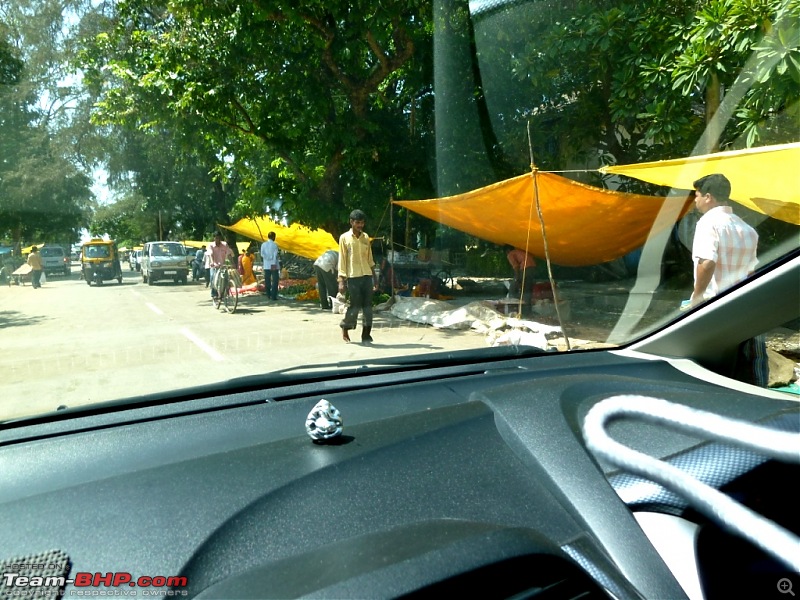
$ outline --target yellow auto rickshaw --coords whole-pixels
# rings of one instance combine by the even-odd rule
[[[81,252],[81,270],[83,279],[91,286],[92,282],[101,285],[107,280],[116,279],[121,284],[123,279],[118,250],[115,242],[95,238],[83,244]]]

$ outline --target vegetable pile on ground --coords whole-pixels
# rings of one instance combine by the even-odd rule
[[[282,295],[293,298],[300,301],[307,300],[319,300],[319,296],[316,287],[317,281],[315,277],[305,279],[282,279],[279,283],[279,290]]]

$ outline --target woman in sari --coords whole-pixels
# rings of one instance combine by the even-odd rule
[[[249,248],[246,249],[242,258],[242,266],[243,270],[242,283],[242,287],[256,283],[256,279],[253,270],[254,255]]]

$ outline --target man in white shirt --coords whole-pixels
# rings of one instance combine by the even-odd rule
[[[695,205],[703,215],[699,220],[696,227],[692,251],[695,283],[691,300],[693,305],[716,295],[721,291],[745,279],[756,268],[758,235],[753,228],[732,212],[732,208],[728,205],[730,190],[730,182],[722,174],[713,174],[695,181]]]
[[[267,240],[262,243],[260,250],[263,263],[265,294],[272,300],[278,300],[278,286],[280,277],[279,248],[275,241],[276,237],[275,232],[269,232]]]
[[[733,212],[729,204],[731,186],[729,181],[723,174],[712,174],[694,181],[696,207],[702,216],[697,223],[693,241],[692,254],[694,269],[694,286],[690,302],[694,306],[716,295],[745,278],[755,270],[757,263],[758,233]],[[740,343],[736,368],[736,378],[763,387],[768,386],[768,361],[764,336],[760,335]]]
[[[335,296],[337,292],[338,262],[339,253],[333,250],[328,250],[318,257],[313,264],[313,269],[317,279],[317,286],[321,308],[327,310],[331,308],[331,303],[329,297]]]

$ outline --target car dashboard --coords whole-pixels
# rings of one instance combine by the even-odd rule
[[[694,531],[712,531],[693,571],[708,599],[728,592],[730,579],[713,567],[730,545],[709,520],[674,498],[598,460],[587,449],[580,426],[588,410],[600,400],[619,394],[640,394],[798,432],[797,402],[719,386],[690,376],[663,359],[605,350],[477,363],[328,380],[318,379],[265,389],[251,389],[166,403],[110,408],[3,425],[0,429],[0,563],[5,570],[53,551],[64,558],[65,596],[92,592],[160,593],[195,598],[381,597],[433,597],[482,589],[482,596],[504,598],[687,598],[687,583],[679,583],[636,517],[649,512],[692,524]],[[786,506],[785,481],[797,477],[796,466],[782,465],[689,435],[644,424],[620,422],[611,429],[616,439],[651,456],[703,465],[715,487],[738,486],[749,477],[758,479],[758,500],[781,519],[796,520]],[[306,416],[323,397],[341,411],[344,434],[326,443],[315,442],[305,433]],[[769,596],[785,569],[755,552],[742,568],[758,571],[750,581]],[[158,589],[135,587],[143,576],[165,584]],[[18,591],[19,579],[4,577],[5,592]]]

